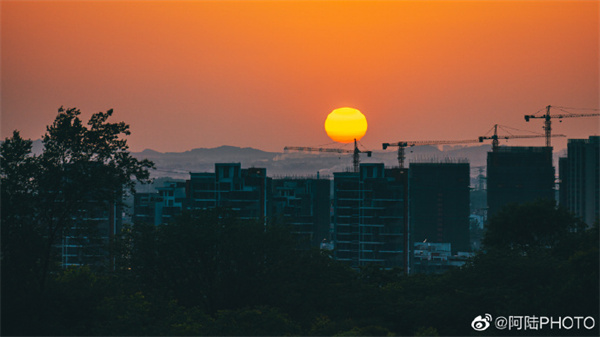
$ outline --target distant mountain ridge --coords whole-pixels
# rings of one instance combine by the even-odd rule
[[[224,145],[213,148],[197,148],[182,152],[161,152],[150,149],[146,149],[140,152],[132,152],[132,156],[139,159],[149,159],[155,163],[156,169],[152,173],[152,177],[169,177],[177,179],[189,179],[189,172],[214,172],[214,163],[241,163],[243,168],[254,167],[262,167],[267,169],[267,174],[272,177],[295,176],[313,176],[332,177],[334,172],[343,172],[351,169],[352,161],[352,154],[340,154],[309,152],[270,152],[248,147],[240,147]],[[473,146],[443,146],[441,150],[435,146],[422,146],[405,148],[407,166],[412,162],[439,162],[447,160],[467,160],[472,168],[477,167],[485,168],[487,160],[487,154],[491,149],[490,143]],[[386,151],[381,150],[373,151],[372,157],[361,155],[361,162],[382,163],[389,167],[398,165],[396,148],[390,148]],[[43,150],[43,144],[41,139],[33,140],[32,152],[37,155],[41,154]],[[555,172],[558,173],[558,157],[566,157],[566,148],[554,153],[554,160]],[[471,170],[472,178],[478,174],[479,170]]]
[[[189,172],[214,172],[214,163],[225,162],[240,162],[243,168],[252,167],[263,167],[267,169],[267,174],[272,177],[291,176],[314,176],[318,173],[322,176],[332,176],[334,172],[346,171],[352,168],[352,154],[339,154],[311,152],[270,152],[248,147],[244,148],[226,145],[214,148],[198,148],[182,152],[160,152],[149,149],[139,152],[132,152],[133,156],[139,159],[149,159],[155,163],[157,169],[152,175],[157,177],[166,176],[182,179],[189,178]],[[489,145],[481,145],[469,147],[462,146],[447,147],[441,150],[434,146],[421,146],[406,149],[407,162],[416,161],[443,161],[449,159],[459,159],[469,161],[472,166],[484,166]],[[397,151],[393,150],[385,150],[374,151],[371,158],[361,155],[361,162],[383,163],[387,166],[397,166]]]
[[[269,159],[280,153],[267,152],[249,147],[243,148],[226,145],[214,148],[197,148],[182,152],[160,152],[150,149],[146,149],[141,152],[132,152],[132,154],[149,156],[152,157],[165,157],[178,158],[199,156],[223,158],[241,156],[241,157],[254,156],[263,159]]]

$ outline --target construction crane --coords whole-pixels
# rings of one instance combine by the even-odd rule
[[[284,151],[292,150],[310,152],[321,152],[344,153],[353,153],[353,166],[354,172],[359,172],[359,167],[360,161],[359,154],[366,153],[368,157],[371,157],[373,151],[362,151],[358,149],[357,142],[354,138],[354,150],[333,148],[322,148],[306,147],[302,147],[288,146],[284,147]]]
[[[387,147],[394,146],[398,146],[398,162],[400,168],[404,168],[405,156],[405,148],[410,147],[428,145],[447,145],[451,144],[472,143],[477,143],[479,140],[426,140],[424,141],[403,141],[392,143],[382,143],[383,150],[387,150]]]
[[[546,108],[546,113],[542,115],[535,115],[543,110],[539,110],[536,114],[530,115],[524,115],[525,121],[529,122],[530,119],[535,118],[543,118],[545,121],[543,128],[545,130],[546,144],[547,148],[551,146],[551,140],[550,142],[551,134],[551,119],[556,118],[563,119],[561,118],[584,117],[600,116],[600,113],[572,113],[564,109],[579,110],[593,110],[598,111],[598,109],[582,109],[570,108],[555,106],[548,105]],[[550,108],[556,108],[566,113],[564,114],[560,114],[550,115]]]
[[[499,149],[499,139],[503,139],[526,138],[535,138],[548,137],[548,135],[541,134],[521,135],[515,135],[511,134],[504,136],[498,136],[498,127],[509,133],[511,133],[506,129],[511,129],[521,131],[523,130],[520,130],[501,125],[495,124],[493,127],[488,133],[493,129],[494,131],[493,135],[489,136],[483,136],[479,137],[479,142],[483,142],[484,140],[491,139],[492,141],[492,151],[495,152]],[[567,137],[561,133],[556,135],[552,135],[549,137]]]

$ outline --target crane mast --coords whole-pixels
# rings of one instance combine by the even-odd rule
[[[529,122],[530,119],[535,118],[544,118],[544,124],[543,128],[545,132],[546,144],[547,148],[551,146],[551,136],[552,138],[551,131],[552,130],[551,123],[551,119],[556,118],[563,119],[561,118],[583,117],[587,117],[600,116],[600,113],[571,113],[550,115],[550,109],[554,107],[549,104],[546,108],[546,113],[540,116],[538,115],[524,115],[525,121]]]
[[[492,136],[479,136],[479,142],[483,142],[485,140],[492,139],[492,152],[496,152],[499,147],[499,139],[512,139],[517,138],[521,139],[526,138],[530,138],[553,137],[566,137],[565,135],[561,134],[552,135],[548,136],[548,134],[544,134],[522,135],[514,135],[498,136],[498,124],[495,124],[493,128],[494,132]]]
[[[426,140],[422,141],[403,141],[392,143],[381,143],[384,150],[391,146],[398,146],[398,162],[400,168],[404,168],[405,158],[405,148],[410,147],[428,145],[456,144],[467,143],[475,143],[479,140]]]
[[[362,151],[358,148],[356,139],[354,139],[354,150],[331,148],[326,148],[306,147],[288,146],[284,147],[284,151],[294,150],[298,151],[311,152],[319,152],[342,153],[349,153],[353,154],[353,168],[354,172],[359,172],[360,162],[360,153],[366,153],[368,157],[371,157],[373,151]]]

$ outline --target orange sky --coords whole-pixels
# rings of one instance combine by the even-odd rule
[[[26,138],[39,139],[61,105],[81,108],[86,119],[94,112],[115,108],[114,121],[123,120],[132,126],[129,141],[132,150],[185,151],[193,148],[232,145],[281,152],[286,145],[315,146],[331,142],[322,127],[328,114],[337,107],[350,106],[364,112],[370,126],[361,143],[371,150],[380,150],[382,142],[406,140],[459,139],[480,137],[496,123],[517,128],[543,132],[541,119],[526,123],[522,117],[551,105],[587,108],[599,108],[599,1],[364,1],[64,1],[1,1],[1,21],[2,139],[18,128]],[[554,131],[577,139],[600,133],[600,118],[572,118],[554,124]],[[530,141],[510,141],[508,145],[544,145],[543,138]],[[558,148],[566,147],[566,139],[555,138],[552,143]]]

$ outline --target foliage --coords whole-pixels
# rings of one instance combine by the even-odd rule
[[[377,326],[368,326],[363,328],[355,327],[350,330],[336,334],[335,336],[394,336],[391,332],[385,328]]]
[[[22,138],[19,132],[15,130],[10,138],[5,139],[0,148],[0,158],[2,237],[2,306],[15,310],[2,310],[3,323],[7,321],[23,322],[39,319],[44,322],[49,313],[37,311],[51,301],[49,292],[59,291],[46,289],[53,284],[52,273],[59,273],[59,260],[54,247],[67,234],[77,236],[82,240],[95,241],[94,233],[96,229],[83,219],[90,217],[85,211],[90,209],[90,203],[107,206],[117,204],[124,193],[132,189],[136,181],[148,181],[152,163],[146,160],[139,161],[129,154],[126,140],[121,137],[129,135],[129,126],[122,122],[112,123],[108,121],[113,110],[93,114],[86,127],[78,116],[82,113],[74,108],[65,110],[61,106],[53,123],[49,126],[42,140],[44,147],[43,154],[32,155],[32,142]],[[44,305],[34,308],[21,298],[44,301]]]
[[[44,288],[47,275],[55,264],[52,247],[77,224],[79,228],[89,230],[79,236],[90,236],[91,227],[81,225],[90,201],[108,205],[118,202],[126,189],[132,189],[136,181],[149,181],[149,170],[154,165],[146,160],[138,161],[128,151],[127,141],[121,137],[130,134],[129,126],[123,122],[113,123],[107,122],[113,110],[93,114],[86,127],[78,116],[82,113],[76,108],[65,109],[61,107],[52,125],[48,126],[42,141],[45,148],[40,156],[31,155],[31,141],[22,139],[16,130],[12,137],[5,140],[1,147],[1,173],[2,181],[3,263],[11,267],[22,264],[21,257],[34,256],[37,262],[24,264],[37,270],[40,287]],[[42,249],[37,255],[19,253],[18,244],[31,239],[37,247],[33,252]],[[40,246],[40,241],[46,242]]]
[[[503,208],[496,216],[490,219],[483,242],[486,249],[514,250],[523,253],[533,250],[551,248],[555,246],[566,236],[573,232],[581,231],[585,228],[585,224],[575,217],[564,208],[555,206],[555,202],[550,200],[541,200],[536,202],[521,204],[513,204]]]
[[[439,334],[436,328],[430,327],[421,327],[415,332],[415,336],[439,336]]]
[[[472,335],[471,320],[484,312],[492,315],[581,316],[598,317],[598,226],[565,235],[548,248],[523,251],[515,249],[492,249],[480,253],[465,266],[439,275],[403,275],[399,270],[386,270],[372,266],[356,271],[334,260],[325,252],[295,250],[293,238],[286,227],[239,219],[224,209],[184,214],[170,224],[155,226],[137,224],[124,231],[118,246],[121,257],[114,272],[102,273],[89,268],[67,269],[53,276],[42,299],[25,298],[40,305],[34,310],[35,318],[26,328],[9,330],[14,334],[57,335],[333,335],[343,336],[410,335],[421,336]],[[546,335],[558,334],[597,335],[598,327],[591,330],[545,330],[538,333]],[[490,330],[490,334],[510,334],[510,331]]]
[[[288,317],[288,315],[281,313],[278,309],[266,306],[261,306],[249,309],[225,310],[218,312],[214,321],[207,331],[209,335],[230,336],[286,336],[297,335],[300,331],[299,326]]]
[[[35,201],[36,181],[32,178],[39,169],[38,162],[30,156],[32,145],[31,140],[24,140],[18,131],[14,131],[12,138],[7,138],[0,146],[1,206],[2,210],[1,214],[2,228],[1,236],[2,250],[2,264],[3,270],[19,276],[28,283],[38,278],[36,267],[39,263],[37,258],[41,252],[43,234],[37,230],[35,216]]]

